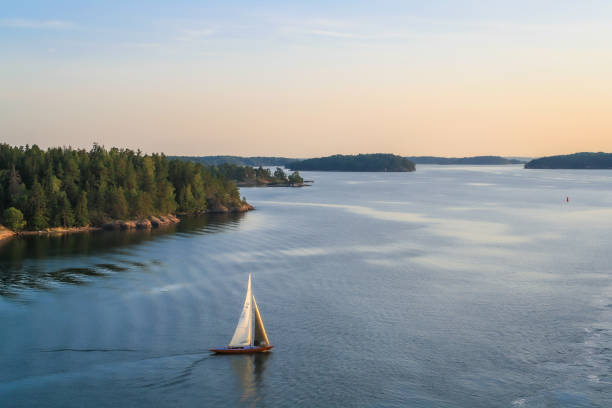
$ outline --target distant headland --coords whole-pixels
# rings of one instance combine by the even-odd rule
[[[366,172],[410,172],[415,171],[415,164],[407,158],[391,154],[387,154],[377,153],[379,154],[337,155],[291,162],[287,166],[292,170],[331,171]]]
[[[417,164],[427,164],[450,165],[497,165],[518,164],[522,164],[526,162],[525,160],[510,158],[506,158],[499,156],[478,156],[458,158],[453,158],[429,156],[408,156],[407,158]]]
[[[552,156],[544,157],[532,160],[524,165],[525,169],[612,169],[612,153],[594,152],[582,152],[573,154]]]

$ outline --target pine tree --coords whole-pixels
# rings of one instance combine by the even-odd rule
[[[282,181],[286,181],[287,179],[287,177],[284,171],[279,167],[277,167],[275,172],[274,173],[274,177]]]
[[[18,207],[22,207],[24,203],[24,197],[26,188],[22,181],[21,177],[19,173],[13,164],[11,170],[9,184],[9,192],[10,202]]]
[[[60,226],[67,227],[71,227],[75,225],[74,214],[70,202],[65,192],[62,192],[60,195],[61,197],[59,205]]]
[[[127,218],[128,212],[128,206],[123,189],[119,188],[113,188],[109,190],[107,202],[107,211],[111,218],[117,220],[122,220]]]
[[[87,226],[89,223],[89,216],[87,204],[87,193],[84,191],[82,191],[77,202],[75,209],[75,218],[77,226]]]
[[[31,190],[28,195],[28,203],[26,211],[26,218],[30,220],[29,225],[30,228],[36,230],[41,230],[48,227],[47,208],[47,202],[45,192],[41,184],[36,180],[35,180]]]
[[[31,229],[36,230],[42,230],[48,227],[49,226],[48,221],[48,220],[41,208],[37,208],[34,212],[32,216],[30,218],[30,225]]]

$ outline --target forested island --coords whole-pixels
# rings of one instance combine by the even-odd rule
[[[518,164],[526,163],[525,161],[514,159],[506,158],[499,156],[478,156],[458,158],[453,158],[429,156],[413,156],[407,158],[417,164],[428,164],[451,165],[495,165]]]
[[[266,186],[275,187],[301,187],[307,185],[297,170],[287,175],[282,168],[277,167],[273,174],[269,168],[264,168],[260,166],[256,168],[225,163],[213,167],[216,172],[233,181],[240,187]]]
[[[379,154],[337,155],[319,158],[308,159],[289,163],[288,166],[291,170],[333,171],[366,172],[408,172],[415,171],[415,164],[407,158],[391,154],[387,154],[377,153]]]
[[[573,154],[552,156],[544,157],[532,160],[524,165],[525,169],[612,169],[612,154],[600,152],[596,153],[592,152],[582,152]]]
[[[3,217],[3,224],[14,231],[27,230],[40,231],[52,228],[79,229],[107,227],[112,228],[149,228],[178,221],[174,214],[189,214],[246,211],[253,208],[239,194],[237,186],[228,178],[223,170],[216,167],[175,159],[171,160],[162,154],[149,155],[127,149],[112,148],[108,150],[96,143],[91,150],[64,148],[50,148],[45,151],[36,146],[15,147],[0,143],[0,213]]]

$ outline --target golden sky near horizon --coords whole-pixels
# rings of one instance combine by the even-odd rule
[[[220,6],[195,16],[167,19],[156,16],[107,20],[92,17],[93,11],[31,18],[14,9],[14,15],[0,16],[0,141],[22,145],[90,147],[93,143],[180,155],[261,155],[299,157],[378,152],[408,155],[467,156],[477,155],[538,156],[586,151],[612,151],[612,25],[608,24],[612,8],[599,1],[570,13],[547,13],[545,1],[528,15],[506,5],[488,9],[473,2],[440,2],[446,9],[403,9],[395,15],[392,1],[387,11],[372,15],[367,3],[348,13],[339,6],[329,10],[324,6],[281,12],[229,11]],[[454,5],[471,5],[471,13]]]

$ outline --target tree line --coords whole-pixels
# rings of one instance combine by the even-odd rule
[[[207,165],[220,165],[226,163],[241,166],[257,167],[262,166],[277,166],[286,167],[291,162],[299,160],[297,159],[282,157],[258,156],[249,157],[221,155],[223,156],[170,156],[171,159],[175,158],[197,162]]]
[[[273,174],[270,169],[260,166],[256,168],[249,166],[244,166],[228,163],[223,163],[213,167],[213,169],[221,175],[231,180],[238,182],[246,182],[251,181],[255,182],[259,181],[268,183],[297,185],[303,183],[303,179],[297,170],[290,174],[286,174],[284,170],[278,166]]]
[[[176,213],[201,213],[220,206],[235,208],[244,203],[235,184],[216,168],[182,160],[171,160],[162,154],[144,154],[127,149],[112,148],[108,150],[95,143],[91,150],[67,148],[50,148],[45,151],[35,145],[18,147],[0,143],[0,208],[4,222],[9,228],[39,230],[51,227],[62,227],[97,226],[113,220],[135,219],[149,216]]]

